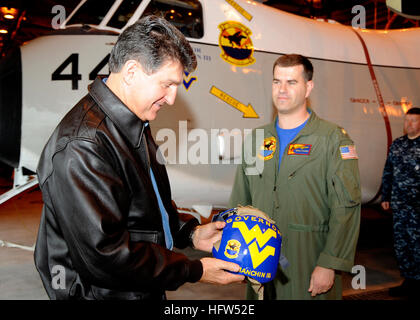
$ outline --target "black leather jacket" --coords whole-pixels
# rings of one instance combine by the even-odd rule
[[[174,290],[186,282],[196,282],[201,278],[203,270],[200,260],[189,260],[186,256],[166,249],[161,216],[156,195],[153,188],[149,172],[150,165],[153,170],[162,200],[169,216],[171,230],[176,248],[183,248],[190,244],[190,234],[198,222],[193,218],[182,222],[172,202],[169,182],[165,167],[156,161],[157,147],[151,135],[150,128],[129,110],[108,88],[98,77],[89,88],[89,92],[63,119],[50,138],[42,153],[38,167],[39,184],[42,191],[44,204],[35,251],[35,263],[50,299],[84,298],[89,299],[131,299],[164,298],[164,290]]]

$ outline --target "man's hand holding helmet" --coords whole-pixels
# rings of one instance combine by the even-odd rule
[[[236,282],[242,282],[245,277],[239,274],[236,274],[240,268],[238,264],[214,258],[206,257],[200,260],[203,267],[203,274],[200,280],[200,282],[223,285]],[[220,241],[222,235],[222,231],[226,224],[224,221],[217,221],[196,227],[192,236],[192,243],[194,248],[206,252],[211,252],[214,243]]]

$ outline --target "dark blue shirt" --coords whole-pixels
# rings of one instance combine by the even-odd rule
[[[279,143],[279,164],[278,168],[280,169],[280,165],[282,160],[282,157],[287,146],[297,135],[305,126],[309,119],[309,117],[305,122],[298,126],[298,127],[290,129],[283,129],[279,127],[278,122],[278,118],[276,121],[276,129],[279,140],[278,145]]]

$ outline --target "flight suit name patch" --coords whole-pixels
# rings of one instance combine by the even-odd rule
[[[290,144],[288,150],[288,155],[310,155],[312,145],[308,144]]]

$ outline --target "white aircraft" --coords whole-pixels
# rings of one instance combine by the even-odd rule
[[[35,175],[25,175],[25,169],[35,172],[42,148],[60,120],[78,100],[87,93],[87,87],[97,75],[108,75],[108,55],[120,32],[143,16],[151,13],[162,15],[182,31],[190,42],[198,58],[198,69],[191,74],[185,74],[184,82],[179,89],[175,105],[162,110],[151,126],[155,137],[165,155],[174,200],[180,208],[186,208],[208,219],[212,209],[227,207],[243,137],[249,130],[271,121],[275,115],[271,99],[272,64],[279,55],[287,53],[298,53],[309,57],[313,64],[315,88],[310,97],[310,105],[319,116],[342,126],[355,141],[358,151],[364,204],[374,199],[380,188],[382,171],[390,141],[403,134],[403,114],[411,107],[420,106],[420,58],[420,28],[388,31],[365,30],[301,17],[277,10],[254,1],[238,0],[158,0],[126,1],[82,0],[57,31],[28,42],[1,64],[0,159],[16,168],[14,188],[0,197],[0,203],[37,183]]]

